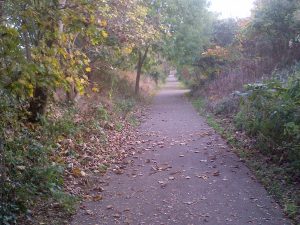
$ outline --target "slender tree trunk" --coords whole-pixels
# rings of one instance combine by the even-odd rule
[[[141,73],[142,67],[142,54],[139,50],[138,56],[139,54],[138,59],[137,70],[136,79],[135,90],[135,94],[138,95],[139,93],[139,86]]]
[[[41,116],[44,115],[45,112],[48,99],[48,89],[45,87],[41,87],[37,85],[34,91],[34,95],[31,101],[30,102],[29,110],[30,114],[29,121],[32,122],[37,122],[39,121]]]
[[[3,16],[4,18],[4,6],[5,0],[0,0],[0,26],[3,22],[4,20]]]
[[[28,35],[28,32],[24,32],[23,34],[24,40],[24,44],[25,50],[27,61],[30,61],[28,62],[32,61],[31,52],[30,43]]]
[[[61,19],[59,21],[59,33],[63,33],[64,27],[64,25]],[[59,0],[59,8],[61,8],[65,7],[66,3],[66,0]]]
[[[30,112],[29,121],[32,122],[39,122],[41,117],[45,114],[47,104],[48,100],[49,91],[47,87],[43,85],[42,86],[37,83],[35,86],[33,99],[31,99],[29,103],[29,107],[28,111]],[[52,22],[50,29],[54,32],[55,32],[55,27],[59,29],[63,29],[63,25],[59,24],[56,24]],[[49,39],[47,42],[47,47],[52,48],[56,40],[54,39]],[[61,2],[65,4],[66,0],[59,0],[59,5]],[[29,59],[28,60],[30,59],[31,55],[29,55]],[[29,47],[30,49],[30,45],[28,45]]]
[[[74,83],[72,83],[69,88],[70,89],[66,91],[66,100],[69,102],[73,102],[77,95],[77,91]],[[64,31],[64,24],[61,18],[58,23],[58,30],[59,34],[62,34]],[[67,2],[67,0],[59,0],[59,7],[60,9],[64,8]]]
[[[142,54],[141,50],[139,50],[138,55],[137,72],[136,76],[135,93],[137,96],[139,93],[139,89],[140,89],[139,87],[140,79],[142,71],[142,68],[148,53],[149,47],[148,45],[145,50],[144,54]]]

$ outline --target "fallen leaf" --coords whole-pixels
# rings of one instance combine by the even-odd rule
[[[219,176],[220,174],[220,172],[219,171],[215,171],[214,173],[213,171],[213,176]]]
[[[113,217],[118,218],[122,217],[121,216],[121,215],[117,213],[113,215]]]
[[[208,176],[204,175],[196,175],[196,177],[206,180],[208,179]]]
[[[97,196],[93,196],[93,201],[99,201],[103,199],[102,195],[95,195]]]
[[[112,205],[108,205],[106,208],[106,209],[110,210],[108,209],[113,209],[113,206]]]
[[[88,215],[94,215],[94,214],[91,210],[87,210],[84,212]]]
[[[17,166],[16,168],[23,171],[24,170],[27,168],[24,166]]]
[[[189,202],[191,201],[187,202],[184,202],[184,204],[191,205],[195,202]]]
[[[80,168],[76,167],[72,169],[72,174],[76,177],[81,177],[82,176],[82,172]]]

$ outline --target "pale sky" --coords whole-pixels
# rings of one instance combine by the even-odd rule
[[[252,10],[254,0],[209,0],[211,3],[210,10],[212,11],[221,13],[220,17],[223,18],[227,18],[231,17],[236,18],[242,18],[247,17],[251,15],[251,8]]]

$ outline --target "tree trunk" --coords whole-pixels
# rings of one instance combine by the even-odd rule
[[[41,116],[44,115],[46,108],[48,97],[48,89],[45,87],[41,87],[37,86],[34,91],[34,96],[30,102],[29,110],[30,114],[29,119],[30,122],[37,122],[39,121]]]
[[[4,18],[4,4],[5,0],[0,0],[0,26],[3,22],[4,20],[3,16]]]
[[[135,94],[138,95],[139,93],[139,86],[141,73],[142,67],[142,62],[141,64],[142,59],[142,56],[140,50],[139,53],[137,68],[136,80],[135,89]]]
[[[68,103],[72,103],[76,97],[77,95],[77,91],[74,83],[72,83],[69,88],[66,92],[66,100]],[[62,20],[63,19],[59,19],[58,26],[58,33],[61,34],[64,32],[64,24]],[[67,2],[67,0],[59,0],[59,7],[60,9],[64,8]]]
[[[138,57],[137,70],[136,79],[135,90],[135,94],[138,95],[139,93],[139,87],[140,79],[142,71],[142,68],[148,53],[149,47],[148,45],[145,50],[144,54],[143,55],[140,49],[138,52]]]
[[[64,27],[64,25],[61,19],[59,21],[59,33],[63,33]],[[65,7],[66,3],[66,0],[59,0],[59,8],[61,8]]]

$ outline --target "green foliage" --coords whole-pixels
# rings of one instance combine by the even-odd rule
[[[213,110],[214,114],[219,115],[221,114],[228,115],[236,113],[239,109],[239,100],[236,98],[228,97],[230,98],[225,98],[221,100],[221,101],[217,103]]]
[[[285,205],[284,210],[290,218],[292,218],[297,215],[298,211],[298,207],[299,208],[294,202],[287,202]]]
[[[0,104],[1,120],[0,137],[3,149],[1,151],[2,166],[3,172],[1,179],[3,179],[3,185],[0,190],[0,195],[2,196],[1,213],[0,220],[8,224],[15,224],[20,213],[26,214],[28,209],[35,203],[37,199],[42,198],[46,199],[53,196],[54,191],[60,191],[63,183],[63,165],[52,162],[51,157],[55,152],[57,140],[63,135],[67,136],[75,133],[76,129],[75,125],[71,123],[70,115],[60,119],[50,121],[47,119],[43,119],[43,125],[36,125],[28,124],[22,118],[22,114],[26,119],[26,113],[22,101],[4,92],[1,92]]]
[[[136,104],[136,100],[132,98],[130,99],[126,99],[120,100],[116,102],[115,107],[116,111],[121,114],[126,116],[130,111],[132,111],[133,108]]]
[[[272,60],[274,64],[278,62],[281,67],[293,63],[295,59],[299,61],[298,46],[295,41],[299,33],[300,24],[299,15],[300,5],[298,0],[264,0],[262,1],[257,1],[256,6],[253,12],[253,17],[246,31],[246,38],[244,42],[244,47],[249,53],[266,59]]]
[[[51,194],[52,194],[54,200],[68,213],[74,213],[76,211],[76,207],[75,206],[79,199],[73,196],[66,194],[66,193],[59,190],[51,190]]]
[[[212,19],[212,15],[207,9],[207,1],[203,0],[169,0],[165,3],[169,6],[166,10],[167,15],[165,23],[170,27],[170,35],[166,37],[166,43],[164,49],[166,55],[174,64],[180,68],[185,65],[192,65],[199,56],[199,55],[204,49],[204,48],[209,42],[211,30]]]
[[[102,104],[99,104],[98,108],[97,109],[97,115],[99,119],[104,121],[108,121],[110,117],[109,118],[109,114],[107,110],[106,110]]]
[[[261,148],[265,153],[274,157],[279,161],[289,161],[294,169],[294,175],[299,175],[300,169],[300,134],[299,130],[300,124],[300,80],[299,71],[287,81],[274,80],[263,83],[248,85],[247,88],[249,97],[245,98],[240,112],[238,114],[236,120],[237,126],[247,131],[251,135],[256,136]]]
[[[230,18],[228,19],[218,20],[214,21],[212,28],[212,37],[214,44],[218,45],[216,46],[221,46],[223,47],[231,45],[235,41],[235,37],[237,33],[239,28],[236,20],[232,18]]]

